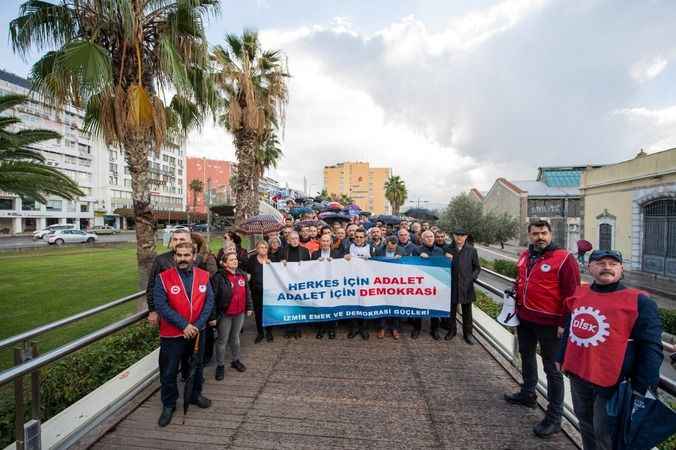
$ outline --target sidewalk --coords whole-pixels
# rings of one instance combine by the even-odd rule
[[[625,270],[624,273],[623,283],[627,286],[647,291],[649,293],[674,301],[676,301],[676,280],[671,280],[661,276],[649,273],[637,271]],[[499,245],[481,246],[489,249],[494,252],[504,254],[506,258],[512,259],[516,257],[527,248],[505,244],[505,248],[503,251]],[[582,280],[591,283],[592,279],[590,275],[586,273],[581,273]]]

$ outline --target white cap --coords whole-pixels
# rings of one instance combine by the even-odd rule
[[[497,318],[497,321],[503,325],[510,327],[514,327],[519,325],[519,320],[517,316],[515,307],[516,302],[514,297],[504,292],[503,297],[503,302],[502,309],[500,313]]]

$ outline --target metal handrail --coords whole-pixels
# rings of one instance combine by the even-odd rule
[[[676,396],[676,381],[665,376],[661,374],[658,383],[658,387],[666,392],[672,396]],[[477,285],[487,290],[493,294],[500,297],[503,295],[503,290],[500,289],[484,281],[478,279],[474,281]],[[500,278],[513,283],[515,280],[500,274]],[[491,273],[492,276],[496,273],[482,267],[482,271],[486,270],[484,271]],[[661,343],[664,345],[664,342]]]
[[[27,341],[37,336],[99,313],[136,299],[145,295],[145,291],[141,291],[99,306],[53,322],[34,328],[22,333],[5,339],[0,341],[0,349],[4,348]]]
[[[68,343],[49,352],[41,355],[22,364],[0,372],[0,387],[18,378],[29,374],[34,371],[39,369],[46,365],[58,360],[99,340],[142,320],[147,316],[148,310],[146,309],[91,333]]]

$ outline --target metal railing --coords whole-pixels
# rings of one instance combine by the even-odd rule
[[[46,324],[0,341],[0,350],[14,346],[14,367],[0,372],[0,388],[9,383],[14,382],[15,412],[15,437],[17,450],[23,450],[25,446],[25,429],[37,425],[39,430],[41,417],[40,398],[40,379],[39,372],[41,368],[106,337],[124,329],[144,319],[148,315],[148,310],[143,310],[72,341],[41,355],[38,351],[38,343],[32,339],[43,334],[63,327],[78,321],[101,313],[110,309],[136,300],[145,296],[145,291],[141,291],[51,323]],[[31,408],[31,414],[32,420],[25,424],[24,378],[30,374]]]
[[[660,377],[658,387],[670,395],[676,397],[676,380],[671,379],[661,374]],[[498,288],[479,279],[474,282],[479,286],[497,296],[502,298],[504,290]],[[488,269],[482,267],[482,271],[510,283],[515,283],[514,279],[508,277]],[[512,355],[504,354],[504,348],[498,345],[498,350],[513,364],[517,357],[517,347],[515,344],[512,350]],[[667,343],[663,342],[661,343],[664,345]]]

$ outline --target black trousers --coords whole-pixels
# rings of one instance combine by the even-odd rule
[[[583,444],[583,450],[611,450],[612,446],[612,438],[609,426],[609,418],[606,409],[607,399],[599,394],[591,383],[585,381],[574,375],[570,375],[571,391],[574,411],[579,423]]]
[[[522,321],[517,327],[517,336],[522,363],[523,391],[528,394],[535,394],[538,378],[536,348],[539,343],[540,351],[547,380],[547,392],[548,404],[546,416],[549,420],[555,423],[560,423],[563,408],[564,388],[563,377],[560,371],[556,368],[555,359],[560,346],[560,339],[557,335],[557,326],[541,325],[526,321]]]
[[[472,325],[473,321],[472,316],[472,306],[471,302],[466,304],[461,304],[461,309],[463,332],[463,336],[471,336],[473,327]],[[457,332],[457,321],[458,303],[452,303],[451,307],[449,325],[449,332]]]
[[[263,327],[263,291],[256,288],[252,288],[251,290],[254,309],[254,313],[257,331],[257,335],[263,335],[265,330],[266,333],[270,333],[271,331],[270,327]]]
[[[326,322],[320,322],[317,327],[317,329],[318,333],[333,332],[335,333],[337,329],[337,321],[328,321]]]
[[[206,365],[210,362],[213,356],[214,350],[214,346],[216,338],[215,337],[215,327],[207,326],[204,332],[205,335],[204,350],[203,364]]]
[[[441,325],[442,318],[434,317],[430,319],[430,330],[433,331],[438,330]],[[413,326],[414,330],[419,331],[423,330],[422,329],[422,320],[424,319],[419,318],[413,319]]]
[[[161,396],[163,407],[175,407],[179,396],[177,378],[179,367],[179,363],[189,361],[194,349],[195,339],[188,340],[182,337],[174,338],[160,338],[160,348],[159,363],[161,387]],[[203,367],[202,363],[204,348],[204,333],[200,333],[200,354],[198,360],[198,366],[196,370],[192,394],[192,399],[196,399],[202,393],[203,379]]]
[[[359,332],[368,330],[368,321],[364,319],[351,319],[350,322],[350,326],[349,324],[350,331],[355,331]]]
[[[398,317],[389,317],[385,318],[382,318],[375,320],[377,330],[378,329],[383,329],[400,331],[401,327],[401,319]]]

